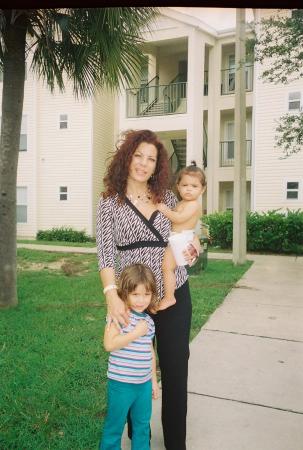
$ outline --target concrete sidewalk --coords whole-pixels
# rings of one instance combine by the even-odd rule
[[[191,344],[191,352],[189,368],[189,382],[188,429],[187,450],[303,450],[303,258],[283,256],[265,256],[253,255],[254,263],[237,285],[226,298],[224,302],[214,313]],[[151,450],[164,450],[161,426],[161,402],[156,400],[153,404],[152,435]],[[124,436],[122,449],[130,449],[128,439]]]

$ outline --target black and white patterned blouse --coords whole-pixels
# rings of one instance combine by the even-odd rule
[[[146,264],[153,272],[156,279],[159,298],[163,298],[163,288],[162,265],[163,257],[171,228],[171,222],[160,212],[156,210],[148,221],[144,216],[127,197],[124,204],[118,204],[118,193],[116,195],[105,199],[101,197],[98,204],[97,212],[96,235],[97,248],[99,265],[99,270],[106,268],[114,268],[118,279],[123,269],[130,264],[139,263]],[[176,276],[176,288],[180,287],[187,279],[188,277],[185,267],[177,267],[175,272]],[[167,191],[164,198],[164,202],[169,208],[174,208],[177,202],[175,195],[171,191]]]

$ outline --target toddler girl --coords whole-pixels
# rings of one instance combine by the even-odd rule
[[[121,274],[118,292],[119,297],[125,302],[130,309],[129,324],[120,329],[111,321],[106,325],[104,336],[104,344],[105,350],[110,352],[108,367],[108,401],[107,414],[104,425],[102,438],[99,450],[120,449],[122,435],[127,416],[129,411],[132,423],[132,450],[150,450],[150,422],[152,406],[152,398],[157,399],[159,395],[159,389],[156,376],[156,362],[152,341],[155,331],[154,321],[144,310],[155,310],[155,305],[157,298],[156,282],[152,271],[146,266],[142,264],[134,264],[125,268]]]
[[[177,233],[186,233],[188,236],[188,243],[193,240],[195,228],[202,214],[202,207],[199,198],[206,188],[206,178],[203,170],[197,167],[195,161],[192,161],[191,165],[180,170],[177,177],[176,184],[181,200],[177,205],[174,210],[170,210],[167,206],[162,203],[158,204],[158,208],[172,223],[172,234]],[[175,270],[177,266],[171,247],[169,245],[165,251],[163,262],[164,296],[157,309],[160,310],[166,309],[176,303],[174,295],[175,285]],[[198,244],[199,246],[198,238],[194,237]],[[189,234],[188,231],[193,231]]]

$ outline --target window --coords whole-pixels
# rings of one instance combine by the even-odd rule
[[[226,158],[229,159],[233,159],[234,157],[234,122],[227,122],[226,124],[227,142],[227,151]]]
[[[67,129],[68,127],[68,115],[66,114],[60,114],[60,118],[59,125],[60,129]]]
[[[60,197],[60,201],[63,200],[67,200],[67,186],[60,186],[59,197]]]
[[[17,187],[17,223],[27,223],[27,187]]]
[[[301,92],[290,92],[288,95],[288,110],[292,112],[297,112],[301,110]]]
[[[228,80],[228,90],[231,92],[235,90],[235,66],[236,68],[235,61],[235,55],[229,55],[228,61],[229,65]]]
[[[21,131],[20,138],[19,151],[27,151],[27,116],[22,116]]]
[[[299,196],[299,182],[298,182],[290,181],[292,182],[287,182],[286,198],[290,200],[298,200]]]
[[[225,194],[226,211],[233,211],[233,191],[231,190],[227,190],[226,189]]]

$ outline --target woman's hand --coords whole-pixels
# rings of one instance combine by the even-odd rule
[[[116,289],[111,289],[113,290],[108,291],[106,295],[106,299],[108,310],[107,315],[107,319],[110,323],[112,321],[120,330],[121,325],[126,326],[128,325],[129,321],[128,309],[127,309],[125,304],[118,295]]]

